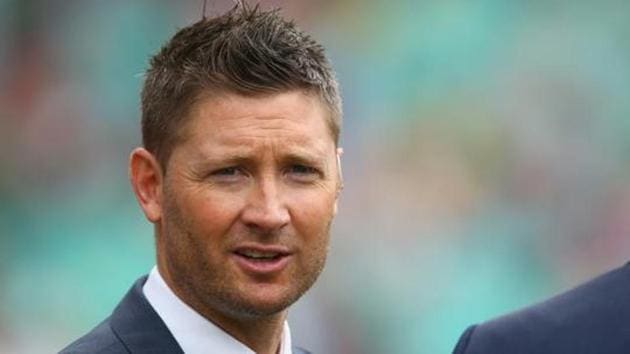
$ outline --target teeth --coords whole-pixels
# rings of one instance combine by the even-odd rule
[[[277,254],[279,253],[271,252],[261,252],[249,250],[240,252],[243,255],[249,258],[260,259],[270,259],[274,258],[279,255]]]

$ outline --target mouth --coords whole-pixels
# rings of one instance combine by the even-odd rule
[[[245,246],[235,249],[232,254],[237,264],[247,273],[255,275],[270,275],[282,271],[287,265],[292,254],[284,247],[255,245],[256,246]]]

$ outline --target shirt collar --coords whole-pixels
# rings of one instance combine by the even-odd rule
[[[207,353],[210,347],[213,352],[231,354],[255,354],[251,349],[202,316],[177,297],[164,281],[157,268],[153,267],[143,287],[143,292],[148,301],[163,321],[184,352],[188,354]],[[279,354],[292,354],[291,334],[288,324],[285,320],[283,330]]]

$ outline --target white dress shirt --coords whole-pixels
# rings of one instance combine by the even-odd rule
[[[143,288],[143,292],[148,301],[166,325],[175,339],[186,354],[204,354],[211,353],[234,354],[256,354],[251,349],[199,314],[176,296],[174,292],[167,286],[156,267],[153,267]],[[285,320],[280,346],[279,354],[292,354],[291,337],[290,330],[287,322]]]

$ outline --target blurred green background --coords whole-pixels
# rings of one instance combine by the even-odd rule
[[[626,262],[630,251],[630,2],[624,1],[379,0],[263,1],[263,7],[279,6],[327,47],[343,87],[345,118],[343,137],[345,187],[335,225],[328,267],[317,284],[290,312],[294,341],[320,354],[449,353],[462,330],[470,324],[542,299]],[[86,1],[0,0],[0,353],[53,353],[104,319],[135,279],[153,266],[152,229],[139,211],[126,180],[127,153],[139,143],[139,91],[147,59],[175,30],[201,18],[201,1]],[[208,13],[218,13],[232,6],[233,1],[208,1]]]

